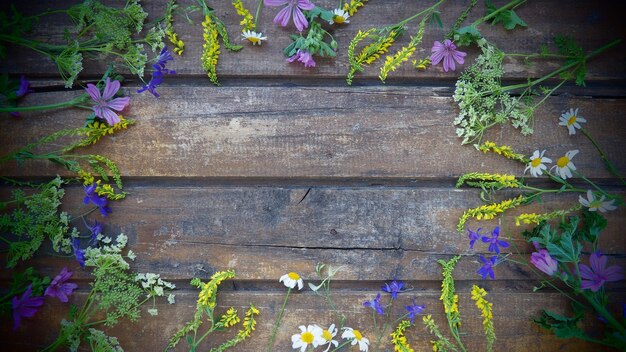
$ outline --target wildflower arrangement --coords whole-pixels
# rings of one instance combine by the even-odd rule
[[[233,307],[228,308],[226,312],[220,315],[216,311],[216,304],[219,285],[224,281],[232,279],[236,276],[233,270],[215,272],[207,283],[203,282],[199,279],[195,278],[191,281],[191,285],[199,289],[196,311],[192,320],[188,322],[170,338],[168,345],[166,350],[172,350],[186,335],[190,351],[195,351],[205,338],[214,332],[227,330],[239,324],[241,320],[236,309]],[[223,351],[235,346],[249,337],[255,329],[256,325],[255,316],[260,314],[259,310],[251,303],[250,306],[244,315],[244,320],[241,328],[234,337],[216,347],[211,348],[210,351],[214,352]],[[207,330],[202,336],[198,336],[199,329],[205,321],[209,324]]]
[[[458,261],[462,257],[456,256],[447,261],[441,260],[437,261],[443,268],[442,273],[443,277],[440,301],[442,302],[452,340],[444,336],[440,329],[430,314],[423,317],[423,322],[428,331],[436,337],[436,340],[432,340],[433,351],[468,351],[462,341],[459,329],[461,325],[461,318],[458,303],[459,297],[455,290],[453,274],[454,269]],[[485,290],[475,285],[472,288],[471,297],[480,311],[483,319],[483,326],[486,338],[486,351],[493,351],[493,345],[496,339],[493,321],[492,304],[484,298],[487,294]]]

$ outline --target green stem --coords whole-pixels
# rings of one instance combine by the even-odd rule
[[[562,86],[567,80],[562,80],[561,83],[560,83],[548,91],[541,100],[532,107],[533,111],[535,109],[544,102],[545,102],[546,99],[552,95],[552,93]]]
[[[271,333],[268,344],[267,352],[272,352],[274,344],[275,336],[280,325],[284,312],[288,298],[292,289],[290,288],[289,287],[283,303],[279,312],[279,314],[277,318]]]
[[[535,58],[539,57],[540,58],[545,58],[550,57],[557,58],[568,59],[577,58],[574,56],[557,54],[547,53],[534,53],[530,54],[518,53],[503,53],[502,52],[503,56],[514,57]]]
[[[526,1],[527,0],[514,0],[503,6],[499,8],[493,12],[476,20],[476,21],[471,24],[471,27],[475,27],[480,24],[489,20],[494,17],[501,12],[513,7],[520,5]]]
[[[12,242],[8,240],[2,236],[0,236],[0,240],[1,240],[6,243],[10,245]],[[3,202],[2,204],[4,204]]]
[[[258,18],[260,13],[261,5],[262,7],[263,0],[258,0],[258,2],[256,10],[254,19],[255,19],[254,23],[255,25],[255,29],[257,29]]]
[[[338,351],[345,346],[352,342],[352,339],[350,339],[340,344],[334,349],[330,352],[334,352]]]
[[[587,291],[583,291],[583,295],[587,300],[599,314],[605,318],[608,323],[614,330],[619,332],[622,336],[626,336],[626,328],[613,317],[606,309],[606,308],[597,302],[592,295],[592,294]]]
[[[601,158],[607,169],[612,175],[620,179],[623,185],[626,185],[626,181],[619,173],[615,167],[610,161],[607,156],[593,137],[589,134],[587,130],[583,128],[580,129],[585,136],[594,146],[600,154]]]
[[[430,7],[406,19],[400,22],[393,26],[392,27],[394,28],[398,28],[403,26],[409,22],[420,16],[424,14],[432,11],[445,1],[446,0],[441,0],[437,2],[437,3]]]
[[[577,171],[573,171],[573,173],[588,183],[602,194],[606,196],[609,196],[609,194],[600,187],[583,175],[581,174]]]
[[[84,101],[87,96],[88,95],[84,94],[80,96],[68,101],[52,104],[32,106],[22,107],[0,107],[0,113],[7,112],[17,112],[34,111],[55,109],[60,108],[73,106],[80,103]]]

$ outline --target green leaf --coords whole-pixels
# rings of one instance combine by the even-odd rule
[[[582,249],[582,247],[580,243],[576,241],[573,241],[571,233],[563,233],[560,238],[559,242],[551,242],[546,245],[546,249],[548,250],[549,254],[557,260],[562,263],[577,263]]]
[[[512,9],[508,9],[499,12],[494,16],[492,21],[492,25],[495,25],[501,22],[507,30],[513,30],[517,26],[523,27],[527,27],[527,25]],[[490,1],[492,0],[488,0],[485,2],[486,10],[486,15],[490,15],[499,9]]]
[[[581,338],[585,336],[584,332],[578,327],[578,323],[583,317],[580,313],[571,318],[552,312],[543,309],[542,314],[539,318],[534,320],[534,322],[543,327],[552,331],[557,337],[564,338]]]
[[[460,28],[456,31],[455,31],[453,36],[455,44],[460,47],[461,46],[467,46],[472,44],[478,41],[482,36],[481,34],[475,26],[467,26]]]
[[[442,22],[440,16],[440,12],[438,11],[433,11],[429,19],[429,24],[431,27],[442,28],[443,28]]]

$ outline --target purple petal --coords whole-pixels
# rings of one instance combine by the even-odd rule
[[[112,126],[121,121],[118,115],[111,110],[105,107],[102,110],[104,117],[104,118],[110,126]]]
[[[111,82],[109,77],[107,77],[106,83],[102,97],[103,100],[108,100],[110,99],[116,94],[120,87],[120,82],[116,80],[115,80]]]
[[[606,277],[606,281],[618,281],[623,279],[624,277],[621,267],[615,265],[608,268],[604,271],[604,276]]]
[[[597,252],[593,253],[592,253],[589,259],[592,270],[596,273],[600,273],[603,272],[606,267],[607,262],[608,258],[606,256],[602,255]]]
[[[583,264],[579,264],[579,270],[581,278],[588,279],[586,280],[591,280],[593,279],[594,275],[591,269],[587,265]]]
[[[85,89],[92,99],[93,100],[97,102],[99,102],[101,97],[99,89],[94,85],[90,83],[88,83],[86,88]]]
[[[99,105],[97,105],[93,107],[94,112],[96,116],[100,118],[104,118],[103,107]]]
[[[119,97],[121,98],[116,98],[108,102],[107,105],[109,108],[114,110],[119,111],[123,110],[129,103],[130,101],[130,97]]]
[[[430,58],[431,60],[432,65],[437,65],[444,57],[444,52],[442,51],[436,51],[435,53],[434,51]]]
[[[294,7],[293,9],[293,13],[294,23],[298,31],[302,31],[306,28],[308,27],[308,22],[302,11],[298,7]]]
[[[444,57],[443,64],[443,68],[445,72],[448,72],[450,70],[454,71],[455,69],[455,64],[453,58],[449,55],[448,55]]]
[[[313,10],[315,7],[315,5],[308,0],[297,0],[297,7],[301,8],[303,10]]]
[[[445,48],[443,44],[438,41],[436,41],[433,43],[433,47],[431,48],[431,52],[440,52],[444,50]]]
[[[289,3],[289,1],[287,0],[264,0],[264,5],[267,6],[281,6]]]
[[[281,25],[283,27],[287,26],[289,22],[289,20],[291,16],[291,6],[287,6],[280,10],[275,17],[273,21],[273,23]]]

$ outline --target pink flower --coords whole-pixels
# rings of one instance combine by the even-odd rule
[[[299,32],[308,27],[308,22],[302,11],[303,10],[311,10],[315,8],[315,5],[308,0],[264,0],[264,4],[267,6],[280,6],[287,5],[277,13],[273,21],[275,24],[279,24],[284,27],[288,25],[289,21],[293,13],[293,21]]]
[[[443,68],[446,73],[450,70],[455,71],[455,61],[459,64],[463,64],[466,53],[456,50],[456,47],[453,42],[448,39],[446,39],[443,44],[436,40],[431,50],[432,53],[430,58],[433,65],[437,65],[441,61],[443,60]]]
[[[538,252],[533,252],[531,255],[531,263],[540,270],[550,276],[554,275],[557,271],[558,263],[555,259],[551,257],[546,249],[538,249]]]
[[[111,83],[110,78],[107,77],[105,87],[101,96],[99,89],[94,84],[88,84],[86,89],[85,89],[95,103],[93,109],[96,116],[107,121],[108,124],[112,126],[121,121],[118,116],[119,115],[112,111],[122,111],[129,103],[131,98],[127,97],[116,98],[109,101],[118,91],[120,88],[120,82],[116,80]]]
[[[299,61],[303,63],[305,67],[315,67],[316,65],[315,61],[313,59],[312,55],[309,51],[305,50],[302,50],[298,49],[295,55],[286,60],[289,62]]]
[[[73,272],[69,272],[65,266],[61,272],[57,275],[46,289],[44,295],[47,296],[56,297],[62,302],[68,302],[68,296],[79,286],[74,283],[66,283],[67,280],[72,276]]]
[[[605,282],[616,281],[622,280],[624,278],[621,267],[616,265],[606,268],[608,258],[600,253],[598,252],[593,252],[590,257],[589,260],[591,267],[584,264],[578,264],[581,278],[581,289],[591,289],[591,291],[596,292],[603,286]]]

